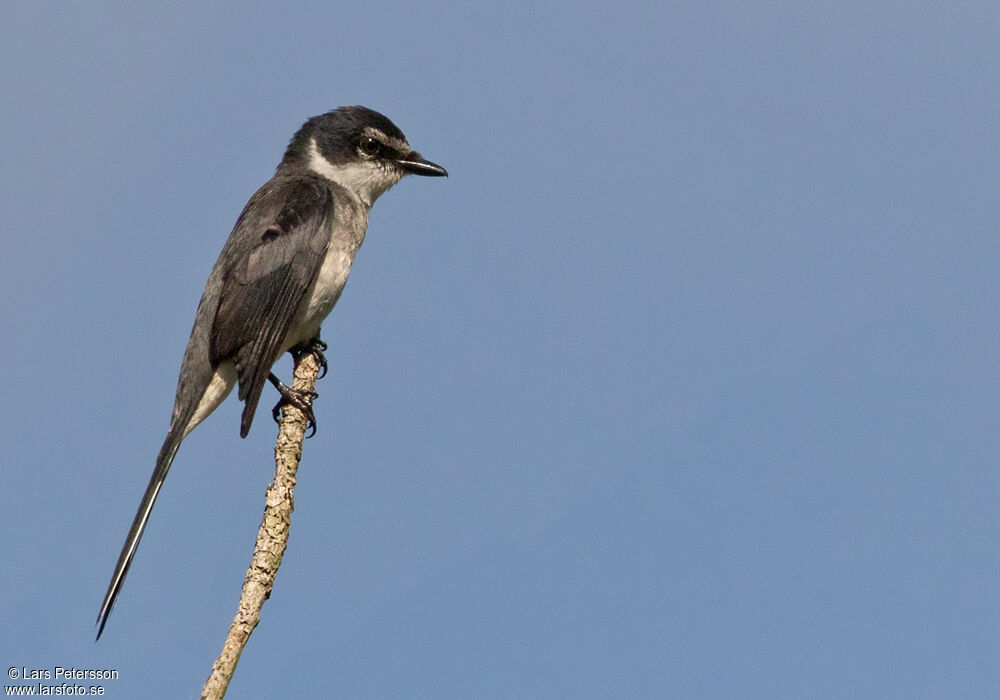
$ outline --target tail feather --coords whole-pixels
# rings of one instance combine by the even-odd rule
[[[157,497],[179,447],[184,437],[183,426],[178,427],[177,422],[172,426],[159,453],[156,464],[121,552],[97,618],[98,631],[97,638],[99,640],[133,559]]]

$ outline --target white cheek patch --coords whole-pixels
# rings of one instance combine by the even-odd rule
[[[343,176],[343,171],[342,166],[338,167],[329,162],[319,151],[315,139],[311,139],[309,143],[308,153],[309,157],[309,167],[312,171],[329,180],[342,184],[340,181]]]
[[[333,164],[319,152],[316,142],[313,138],[309,143],[308,153],[310,170],[356,194],[366,206],[370,208],[375,199],[398,182],[403,174],[398,169],[388,167],[376,161],[360,161],[343,164]]]

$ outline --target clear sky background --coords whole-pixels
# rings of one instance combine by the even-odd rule
[[[318,388],[319,435],[306,442],[286,560],[229,691],[232,698],[690,698],[997,697],[1000,692],[1000,309],[1000,140],[1000,17],[995,3],[527,3],[280,3],[133,5],[7,3],[0,14],[0,202],[5,223],[0,261],[4,534],[0,551],[0,664],[5,668],[117,668],[108,698],[196,698],[230,624],[273,470],[274,423],[261,411],[247,440],[238,438],[240,405],[232,398],[182,445],[104,638],[95,646],[93,620],[166,429],[182,354],[206,276],[245,201],[272,173],[289,138],[306,118],[344,104],[363,104],[388,114],[421,152],[450,170],[449,180],[409,178],[378,201],[343,299],[324,327],[332,369]]]

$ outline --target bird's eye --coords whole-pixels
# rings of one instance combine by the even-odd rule
[[[381,144],[375,139],[369,136],[366,136],[361,139],[359,146],[360,151],[365,155],[371,157],[377,156],[381,150]]]

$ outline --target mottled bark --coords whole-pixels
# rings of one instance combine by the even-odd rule
[[[202,690],[201,700],[217,700],[224,697],[242,652],[252,632],[259,622],[262,606],[269,597],[288,541],[291,515],[294,507],[293,494],[306,426],[306,417],[295,407],[285,407],[281,421],[275,449],[275,477],[266,492],[266,503],[251,562],[244,581],[238,609],[220,654]],[[319,371],[319,365],[313,353],[304,353],[296,363],[292,390],[314,391]]]

